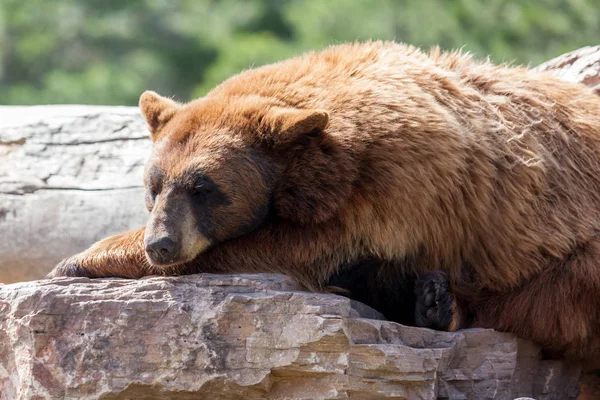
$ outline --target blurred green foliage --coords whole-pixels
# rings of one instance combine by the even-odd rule
[[[427,48],[435,44],[448,49],[463,47],[481,57],[489,55],[495,62],[512,61],[533,65],[579,47],[600,43],[600,0],[238,0],[0,0],[0,104],[35,104],[74,103],[135,105],[142,90],[149,89],[185,101],[204,94],[222,80],[244,69],[285,58],[308,50],[346,41],[373,39],[395,39]]]

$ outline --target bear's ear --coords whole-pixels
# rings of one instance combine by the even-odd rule
[[[173,116],[180,106],[180,104],[170,99],[163,97],[152,91],[146,91],[140,96],[139,103],[139,107],[147,122],[151,135],[152,140],[155,141],[160,130]]]
[[[329,121],[329,117],[327,112],[323,110],[311,110],[290,108],[274,107],[268,111],[265,117],[261,119],[262,129],[268,140],[274,147],[290,144],[295,142],[303,136],[322,132],[326,128]]]
[[[356,160],[341,144],[336,137],[325,131],[329,120],[327,112],[316,110],[298,110],[280,109],[270,115],[273,119],[271,142],[274,149],[285,162],[286,166],[273,194],[273,205],[278,216],[304,224],[321,223],[335,216],[351,196],[358,174],[358,168]]]

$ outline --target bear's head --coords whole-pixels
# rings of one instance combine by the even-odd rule
[[[146,227],[145,240],[147,258],[153,265],[166,267],[188,262],[213,245],[247,235],[265,224],[284,220],[292,224],[319,224],[331,219],[348,200],[357,174],[356,163],[328,131],[329,117],[325,110],[288,107],[258,96],[208,96],[183,105],[148,91],[140,97],[140,108],[147,122],[153,142],[152,153],[145,170],[146,203],[151,214]]]

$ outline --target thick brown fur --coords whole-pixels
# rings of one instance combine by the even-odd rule
[[[166,175],[161,185],[175,188],[192,166],[205,172],[231,200],[206,210],[213,224],[209,241],[185,227],[183,236],[196,238],[182,252],[186,261],[162,267],[148,262],[144,254],[144,229],[101,242],[91,249],[60,264],[51,276],[68,275],[74,266],[89,275],[137,277],[153,273],[234,272],[281,272],[293,277],[309,289],[319,290],[340,265],[368,256],[389,261],[413,258],[411,273],[443,269],[456,296],[473,316],[472,325],[505,330],[541,343],[548,351],[577,358],[598,357],[600,348],[600,98],[582,86],[563,82],[545,73],[475,61],[461,53],[424,52],[401,44],[375,42],[343,45],[244,72],[227,80],[202,98],[182,106],[148,91],[140,101],[155,143],[149,166],[160,168]],[[186,217],[156,217],[152,228],[187,224]],[[156,197],[161,202],[186,198],[181,188]],[[269,209],[247,233],[241,227],[263,209]]]

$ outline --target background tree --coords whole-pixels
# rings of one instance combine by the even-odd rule
[[[142,90],[151,89],[184,101],[203,94],[222,80],[243,69],[282,59],[308,50],[346,41],[373,39],[396,39],[426,48],[438,44],[444,49],[463,48],[481,57],[490,55],[493,60],[535,64],[579,47],[600,43],[600,0],[253,0],[244,1],[226,0],[53,0],[3,0],[0,4],[0,104],[74,103],[135,105]]]

